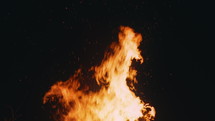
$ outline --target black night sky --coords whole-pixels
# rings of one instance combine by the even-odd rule
[[[79,67],[86,70],[93,65],[97,65],[101,62],[104,53],[107,49],[111,42],[116,41],[120,25],[129,26],[143,35],[143,40],[140,46],[145,61],[142,65],[134,64],[138,71],[138,75],[139,85],[136,85],[139,92],[144,92],[144,95],[139,95],[147,102],[148,102],[156,108],[157,113],[155,121],[209,121],[213,113],[209,111],[213,104],[212,65],[212,59],[214,55],[212,49],[212,39],[214,19],[213,4],[202,1],[194,0],[133,0],[62,0],[58,1],[48,0],[8,0],[0,2],[0,24],[1,34],[0,38],[1,48],[1,86],[0,121],[52,121],[50,108],[42,104],[42,97],[52,84],[60,80],[67,80]]]

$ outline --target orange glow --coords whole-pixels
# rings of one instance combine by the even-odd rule
[[[52,86],[50,90],[46,93],[43,99],[43,103],[47,103],[47,101],[54,102],[58,104],[62,105],[58,112],[61,121],[137,121],[141,119],[147,121],[153,120],[155,116],[155,109],[147,103],[143,102],[140,98],[136,96],[134,92],[135,88],[133,84],[137,83],[136,76],[137,72],[135,69],[131,68],[132,60],[140,61],[140,63],[143,63],[143,59],[138,48],[142,39],[141,34],[134,32],[132,28],[126,27],[120,27],[119,42],[111,44],[110,49],[111,47],[112,52],[106,52],[104,58],[99,66],[92,67],[91,69],[95,72],[94,76],[97,83],[100,87],[100,91],[90,91],[88,88],[80,90],[80,85],[78,77],[81,73],[80,69],[68,80],[64,82],[62,81],[58,82]],[[127,85],[127,81],[132,84]]]

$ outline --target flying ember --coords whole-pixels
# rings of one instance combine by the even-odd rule
[[[138,48],[142,39],[141,34],[133,32],[135,31],[128,27],[123,27],[122,25],[118,36],[119,42],[112,43],[110,47],[111,52],[105,52],[104,58],[99,66],[95,66],[90,69],[94,72],[94,78],[97,84],[100,88],[96,91],[92,91],[88,88],[80,88],[81,84],[79,78],[82,72],[79,68],[76,72],[71,78],[66,81],[60,81],[55,84],[51,86],[50,90],[46,93],[43,99],[43,103],[50,102],[55,108],[58,104],[56,114],[59,116],[57,120],[64,121],[136,121],[140,120],[149,121],[154,119],[155,115],[155,109],[151,106],[140,99],[133,91],[135,90],[134,83],[137,83],[136,76],[138,71],[131,67],[131,65],[133,60],[143,63],[143,59]]]

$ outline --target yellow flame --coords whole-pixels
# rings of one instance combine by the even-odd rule
[[[141,34],[135,33],[132,28],[126,27],[120,27],[119,39],[119,43],[114,43],[109,47],[114,51],[105,53],[105,57],[99,66],[91,67],[95,71],[94,75],[98,85],[101,87],[99,91],[95,92],[91,91],[85,92],[89,89],[79,90],[80,84],[78,80],[78,75],[82,73],[79,69],[75,75],[68,80],[64,82],[60,81],[53,85],[50,90],[46,93],[43,99],[44,103],[48,101],[56,101],[60,104],[62,109],[58,112],[61,121],[137,121],[141,119],[147,121],[153,120],[155,116],[155,109],[147,103],[143,102],[139,97],[137,97],[133,91],[131,91],[135,89],[132,83],[137,83],[136,77],[137,71],[130,67],[132,63],[132,60],[140,61],[142,64],[143,59],[138,48],[142,39]],[[127,86],[127,80],[131,81],[131,85]]]

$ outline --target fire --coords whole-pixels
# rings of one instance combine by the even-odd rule
[[[95,66],[90,69],[95,72],[94,75],[96,81],[100,88],[98,91],[90,91],[89,88],[80,89],[81,85],[79,81],[79,77],[81,76],[81,70],[79,69],[71,78],[66,81],[62,81],[58,82],[52,86],[50,90],[46,93],[43,99],[43,103],[54,102],[60,105],[56,115],[60,115],[58,120],[65,121],[135,121],[142,120],[149,121],[154,119],[155,115],[155,109],[147,103],[143,102],[133,91],[135,90],[134,83],[137,83],[136,77],[137,71],[133,68],[131,66],[133,60],[140,61],[138,62],[143,63],[143,59],[138,48],[142,39],[141,34],[133,32],[135,31],[128,27],[120,27],[119,39],[119,43],[112,43],[110,47],[111,52],[106,52],[104,58],[99,66]],[[129,80],[129,86],[127,85]]]

